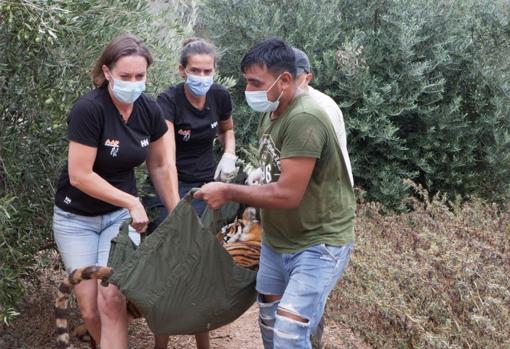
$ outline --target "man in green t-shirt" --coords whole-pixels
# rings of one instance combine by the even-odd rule
[[[264,232],[257,283],[259,297],[261,333],[265,348],[311,348],[310,335],[314,332],[323,313],[327,298],[347,265],[354,240],[355,199],[344,159],[331,123],[324,111],[307,93],[299,93],[294,50],[280,39],[269,39],[255,46],[242,58],[241,67],[247,82],[245,95],[247,102],[254,110],[262,113],[258,129],[259,143],[259,159],[262,170],[262,180],[260,186],[245,186],[213,182],[202,187],[194,196],[204,200],[215,209],[229,201],[241,202],[261,209],[262,223]]]

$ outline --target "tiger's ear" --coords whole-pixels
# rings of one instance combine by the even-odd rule
[[[243,213],[242,218],[245,222],[249,222],[256,221],[257,219],[256,209],[253,207],[247,207]]]

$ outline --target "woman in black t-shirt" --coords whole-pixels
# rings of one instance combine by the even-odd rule
[[[68,118],[68,133],[69,147],[68,162],[61,174],[55,199],[53,227],[56,242],[67,271],[90,265],[106,266],[111,240],[117,235],[121,223],[127,219],[132,218],[130,236],[136,242],[148,226],[148,217],[137,195],[134,168],[145,161],[156,189],[168,210],[173,209],[179,199],[177,190],[175,164],[171,162],[168,149],[172,143],[173,133],[169,133],[159,107],[155,101],[143,94],[148,67],[152,62],[151,54],[140,39],[126,34],[115,39],[106,47],[98,60],[92,73],[94,84],[97,88],[79,98],[73,106]],[[125,298],[116,286],[98,287],[97,280],[88,280],[75,286],[75,292],[82,316],[89,332],[102,348],[127,348],[127,321]]]
[[[158,96],[158,101],[170,131],[174,133],[175,143],[175,154],[178,177],[179,193],[182,198],[192,187],[199,187],[213,180],[228,181],[232,180],[236,174],[235,138],[233,129],[232,112],[232,102],[229,92],[221,85],[214,83],[214,77],[217,59],[217,51],[213,45],[201,39],[193,38],[185,42],[181,52],[179,72],[184,82],[170,87]],[[167,214],[157,197],[143,199],[147,207],[159,208],[159,217],[149,227],[149,231],[155,229]],[[216,167],[213,156],[213,141],[217,136],[224,147],[224,154]],[[196,334],[197,348],[209,348],[209,337],[207,333]],[[206,206],[204,201],[194,200],[192,205],[200,216]],[[156,348],[167,348],[168,337],[156,337]]]

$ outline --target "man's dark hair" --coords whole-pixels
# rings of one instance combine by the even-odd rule
[[[244,74],[248,68],[255,65],[264,66],[274,75],[278,75],[286,71],[290,73],[294,79],[297,75],[297,70],[295,60],[295,55],[293,49],[283,40],[276,38],[271,38],[259,43],[255,46],[247,53],[246,53],[241,62],[241,70]]]

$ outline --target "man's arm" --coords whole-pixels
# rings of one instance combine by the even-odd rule
[[[275,182],[258,186],[247,186],[212,182],[205,185],[195,194],[195,198],[204,200],[213,208],[218,208],[228,201],[233,201],[243,203],[253,207],[289,209],[296,208],[300,204],[309,182],[316,162],[316,158],[310,157],[294,157],[281,160],[281,174],[279,180]]]

